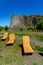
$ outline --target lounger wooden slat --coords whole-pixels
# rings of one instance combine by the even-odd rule
[[[23,45],[24,53],[33,53],[34,52],[32,48],[31,48],[29,36],[23,36]]]
[[[9,36],[9,40],[6,44],[6,45],[9,44],[13,44],[14,43],[15,37],[14,33],[11,33]]]

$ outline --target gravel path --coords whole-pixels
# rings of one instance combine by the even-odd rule
[[[35,45],[43,46],[43,42],[36,40],[32,38],[31,37],[30,42],[37,44]]]
[[[0,34],[0,36],[3,36],[3,34]]]

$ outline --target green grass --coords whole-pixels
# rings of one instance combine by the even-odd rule
[[[33,63],[33,65],[39,65],[37,63]]]
[[[32,38],[34,38],[40,41],[43,41],[43,32],[36,32],[24,31],[14,31],[16,32],[13,31],[14,34],[15,32],[15,35],[23,37],[21,36],[25,35],[30,36]],[[11,31],[10,33],[12,33]]]
[[[40,61],[42,65],[43,65],[43,57]]]
[[[6,48],[5,43],[8,41],[3,41],[5,42],[1,41],[0,44],[0,65],[15,65],[13,64],[18,65],[24,65],[24,59],[22,55],[23,54],[19,55],[21,49],[22,48],[18,45],[22,42],[18,40],[15,40],[15,42],[13,46],[7,46]],[[18,51],[19,51],[19,52],[18,53]],[[21,50],[21,52],[22,52],[22,51]]]
[[[43,60],[42,58],[40,62],[42,62],[43,64]]]
[[[34,44],[36,43],[31,43],[31,47],[34,48],[32,49],[38,52],[43,52],[43,47],[41,47]]]
[[[43,47],[37,46],[36,45],[34,49],[40,51],[38,52],[43,52]]]
[[[37,40],[42,41],[43,41],[43,35],[41,36],[36,36]]]
[[[14,31],[15,35],[20,36],[26,35],[31,37],[32,38],[36,39],[40,41],[43,41],[43,33],[41,32],[35,32],[23,31],[17,31],[19,32],[15,32]]]
[[[22,40],[17,38],[15,41],[14,45],[12,46],[6,46],[8,47],[5,46],[7,41],[9,40],[3,41],[5,42],[1,41],[0,42],[0,65],[24,65],[25,64],[25,60],[24,62],[25,58],[26,58],[30,56],[31,55],[26,56],[22,56],[22,51],[20,45],[22,45]],[[39,35],[43,35],[42,34],[33,32],[25,31],[27,32],[23,31],[25,32],[21,31],[23,32],[18,31],[20,32],[14,32],[17,37],[17,35],[20,36],[22,38],[23,35],[29,35],[30,37],[34,37]],[[43,49],[43,48],[35,45],[36,44],[31,43],[31,45],[34,51],[35,49],[35,51],[38,50],[36,51],[41,51],[42,53]],[[34,65],[38,64],[36,63],[34,63]],[[41,64],[42,62],[43,60],[41,60]],[[0,36],[0,38],[1,38],[1,37]]]
[[[0,65],[15,65],[13,64],[18,65],[24,65],[25,61],[24,63],[25,56],[22,56],[22,53],[21,48],[22,47],[18,46],[22,44],[22,40],[15,40],[15,42],[13,46],[7,46],[6,48],[5,44],[7,41],[2,42],[1,40],[0,45],[0,49],[3,51],[0,51]],[[29,54],[28,56],[30,56]],[[35,63],[33,64],[35,65]]]

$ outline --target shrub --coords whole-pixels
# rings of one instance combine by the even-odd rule
[[[0,31],[2,31],[2,26],[0,26]]]
[[[20,31],[23,31],[23,28],[20,28]]]
[[[30,30],[34,31],[36,28],[36,26],[30,26],[26,28],[28,29],[26,30]]]
[[[5,27],[6,32],[9,28],[8,26],[5,26]]]
[[[43,32],[43,20],[42,20],[38,21],[38,22],[36,26],[37,32],[38,30],[41,31],[42,30]]]

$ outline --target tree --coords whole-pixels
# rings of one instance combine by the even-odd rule
[[[37,24],[37,20],[36,16],[33,16],[32,18],[32,22],[34,26]]]
[[[0,31],[2,31],[2,26],[0,26]]]
[[[38,31],[42,30],[43,32],[43,20],[41,20],[37,23],[36,27],[37,31],[40,30]]]
[[[6,31],[10,28],[8,26],[5,26],[5,31]]]
[[[23,31],[23,28],[20,28],[20,31]]]

